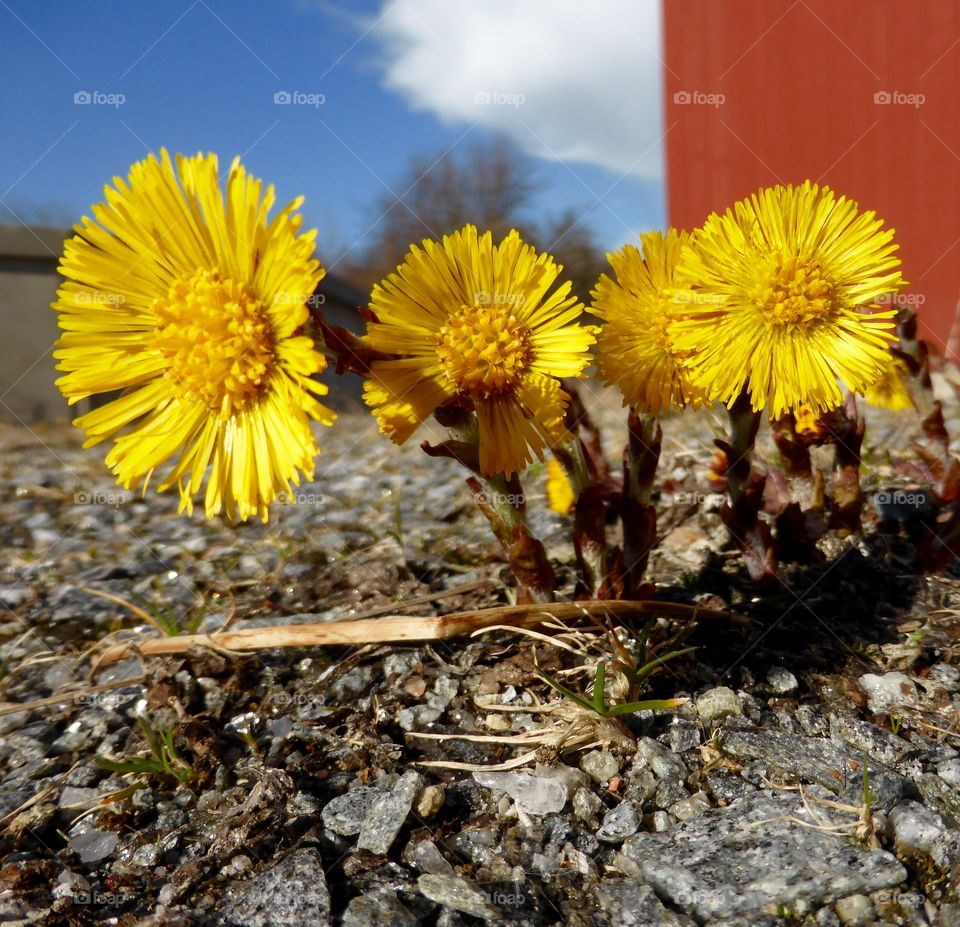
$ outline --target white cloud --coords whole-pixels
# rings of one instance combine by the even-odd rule
[[[661,107],[662,103],[660,0],[396,0],[386,6],[373,30],[385,53],[385,85],[403,96],[414,109],[431,112],[449,124],[477,124],[504,133],[531,155],[592,164],[646,178],[663,178]]]

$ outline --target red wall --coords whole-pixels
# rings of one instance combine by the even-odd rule
[[[710,211],[720,211],[761,186],[809,179],[826,183],[872,210],[896,229],[907,287],[904,291],[918,310],[932,348],[960,362],[960,83],[960,3],[944,0],[663,0],[664,26],[668,203],[671,224],[690,229],[700,224]],[[877,93],[915,95],[878,103]]]

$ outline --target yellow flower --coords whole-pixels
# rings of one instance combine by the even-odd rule
[[[728,405],[747,389],[755,411],[767,406],[772,419],[804,402],[818,413],[838,407],[843,399],[838,380],[857,393],[878,378],[886,363],[895,310],[876,312],[878,299],[903,286],[892,230],[884,230],[873,212],[859,213],[856,203],[808,181],[799,186],[767,188],[738,203],[723,215],[712,214],[684,248],[677,274],[693,287],[682,309],[685,315],[670,326],[676,349],[691,352],[683,364],[692,383]]]
[[[177,156],[176,167],[165,150],[132,166],[127,183],[116,177],[105,202],[92,207],[95,221],[85,217],[65,247],[59,270],[66,279],[54,304],[63,333],[54,353],[64,374],[56,383],[71,404],[90,395],[123,389],[121,396],[75,420],[87,434],[86,447],[114,437],[106,462],[125,488],[146,487],[157,469],[170,462],[157,491],[179,485],[182,510],[189,512],[209,470],[204,502],[207,518],[223,510],[232,519],[258,514],[266,521],[268,504],[304,472],[311,477],[317,449],[310,425],[311,417],[329,425],[335,416],[313,397],[327,393],[326,387],[310,378],[326,366],[310,337],[297,332],[309,318],[306,303],[324,272],[313,256],[315,231],[299,236],[301,198],[289,204],[268,222],[275,190],[248,176],[237,158],[231,165],[223,199],[216,155]]]
[[[867,403],[876,407],[896,411],[916,408],[909,386],[909,372],[907,366],[900,360],[890,354],[889,362],[880,377],[864,391],[864,398]]]
[[[689,234],[670,228],[665,236],[659,230],[641,235],[642,252],[632,245],[626,245],[617,252],[607,255],[617,280],[602,274],[593,293],[592,312],[605,321],[598,336],[597,366],[600,376],[608,383],[619,386],[624,396],[624,404],[656,416],[676,404],[680,409],[702,397],[685,381],[669,332],[670,314],[674,311],[673,294],[676,287],[675,272],[683,246],[689,239]]]
[[[808,405],[802,403],[797,405],[793,411],[795,424],[795,432],[799,435],[821,436],[825,434],[826,430],[820,420],[820,414],[816,412]]]
[[[566,438],[563,417],[568,398],[557,377],[581,377],[590,360],[589,348],[594,342],[593,328],[576,323],[584,308],[570,293],[569,281],[552,289],[562,268],[547,254],[539,254],[513,231],[495,247],[490,232],[479,235],[471,224],[438,242],[426,239],[420,248],[413,244],[402,265],[373,290],[370,308],[378,321],[369,323],[365,340],[374,349],[399,356],[374,362],[363,395],[377,418],[382,432],[402,444],[439,405],[456,398],[477,411],[480,469],[484,475],[519,472],[547,446]]]
[[[575,501],[575,495],[570,481],[563,467],[554,457],[550,457],[546,464],[546,490],[548,505],[551,510],[563,516],[569,515]]]

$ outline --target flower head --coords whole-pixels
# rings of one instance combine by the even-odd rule
[[[123,390],[121,395],[75,421],[87,434],[86,447],[113,437],[106,461],[124,487],[146,486],[156,471],[168,463],[157,491],[179,486],[182,510],[189,511],[209,469],[204,506],[208,518],[224,509],[228,517],[244,519],[256,513],[266,521],[268,504],[304,472],[312,476],[316,446],[309,419],[330,424],[335,416],[314,398],[327,388],[311,378],[326,365],[309,336],[297,333],[308,319],[307,302],[324,272],[313,255],[315,232],[298,236],[300,199],[289,204],[268,222],[275,191],[247,174],[237,158],[230,167],[223,199],[216,155],[177,156],[175,166],[166,150],[132,166],[127,183],[117,177],[105,197],[67,242],[59,270],[66,279],[54,304],[63,333],[54,353],[64,374],[56,383],[71,404],[93,394]]]
[[[574,489],[566,472],[558,460],[554,457],[550,457],[546,463],[546,475],[545,484],[548,506],[555,513],[565,516],[570,513],[576,500]]]
[[[602,274],[594,291],[591,311],[605,321],[598,336],[597,365],[600,376],[610,384],[619,386],[624,396],[624,403],[654,416],[675,405],[681,408],[698,401],[701,395],[686,382],[669,330],[670,314],[675,311],[673,296],[676,286],[675,273],[684,243],[689,239],[689,234],[671,228],[665,235],[658,231],[641,235],[642,252],[632,245],[626,245],[617,252],[607,255],[617,279]]]
[[[475,408],[479,432],[480,470],[485,474],[517,472],[564,435],[563,417],[568,398],[557,377],[581,377],[590,360],[589,347],[595,341],[592,328],[576,323],[584,308],[571,294],[569,281],[553,288],[562,268],[547,254],[538,254],[513,231],[494,247],[490,231],[481,235],[470,225],[438,242],[426,239],[420,248],[414,244],[397,270],[373,289],[370,308],[377,320],[368,324],[366,342],[373,348],[396,356],[373,362],[363,395],[377,418],[382,432],[401,444],[441,405],[455,399]]]
[[[909,384],[909,371],[905,363],[891,354],[888,363],[883,372],[864,392],[864,398],[867,403],[876,407],[894,411],[899,411],[916,408]]]
[[[876,311],[879,298],[903,286],[892,230],[885,230],[873,212],[859,213],[856,203],[808,181],[799,186],[767,188],[738,203],[723,215],[712,214],[684,248],[677,273],[692,289],[682,308],[685,316],[672,323],[670,332],[677,350],[690,352],[683,364],[692,383],[728,405],[745,389],[756,411],[766,406],[774,419],[804,402],[817,413],[838,407],[843,399],[838,380],[856,393],[878,378],[887,360],[895,311]]]

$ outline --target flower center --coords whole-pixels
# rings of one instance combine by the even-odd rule
[[[202,403],[225,419],[251,405],[261,394],[276,362],[273,331],[263,303],[255,297],[247,285],[230,279],[223,279],[218,271],[201,269],[191,276],[179,279],[170,286],[166,294],[155,299],[152,308],[160,321],[151,345],[164,355],[168,363],[167,376],[176,382],[185,397]]]
[[[763,314],[768,321],[782,328],[808,325],[833,318],[838,310],[838,302],[834,285],[824,275],[818,262],[799,257],[780,255],[776,260],[766,281],[754,296],[754,304]]]
[[[437,335],[437,349],[442,368],[449,379],[461,391],[481,400],[508,392],[517,386],[529,363],[531,352],[528,328],[513,315],[496,306],[464,306],[452,313]]]

